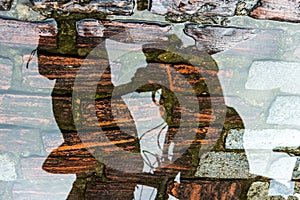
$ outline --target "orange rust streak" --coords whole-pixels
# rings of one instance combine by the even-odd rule
[[[62,146],[58,148],[59,151],[72,150],[80,149],[88,147],[90,148],[93,147],[102,147],[110,145],[122,144],[130,142],[134,142],[134,139],[131,139],[127,140],[114,141],[108,142],[87,142],[83,143],[70,146]]]

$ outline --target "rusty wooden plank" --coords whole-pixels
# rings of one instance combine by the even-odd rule
[[[52,151],[43,164],[42,168],[46,171],[51,173],[70,174],[78,174],[83,173],[92,172],[96,171],[97,164],[98,162],[90,153],[85,147],[82,143],[73,144],[73,145],[69,144],[65,142],[57,148]]]
[[[300,1],[298,0],[261,0],[259,6],[254,9],[250,14],[250,16],[257,19],[272,20],[281,21],[296,22],[296,23],[300,22],[300,8],[299,10]]]
[[[94,183],[91,183],[87,184],[87,188],[85,194],[85,199],[101,200],[105,199],[128,200],[134,199],[134,191],[137,184],[136,183],[124,182],[115,183],[113,182],[107,182],[105,183],[98,182]]]
[[[212,181],[190,180],[181,180],[181,182],[180,183],[176,182],[169,182],[167,189],[167,193],[168,193],[179,199],[193,200],[208,199],[216,200],[223,199],[237,200],[240,199],[240,196],[242,192],[241,187],[241,183],[237,181]]]

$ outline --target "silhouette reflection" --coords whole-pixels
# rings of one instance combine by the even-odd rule
[[[193,178],[201,154],[212,149],[218,142],[224,128],[224,123],[233,123],[241,120],[233,109],[225,106],[221,88],[217,76],[218,68],[211,56],[193,47],[183,47],[181,40],[174,35],[169,33],[161,37],[150,36],[146,38],[142,35],[131,33],[129,27],[135,23],[103,21],[101,29],[104,34],[99,34],[95,37],[87,31],[85,36],[77,36],[77,42],[73,52],[62,53],[57,46],[49,48],[44,45],[49,38],[41,37],[39,46],[37,50],[40,74],[50,79],[56,79],[52,94],[53,111],[55,119],[64,138],[64,142],[57,149],[53,150],[44,163],[43,169],[51,173],[76,174],[77,178],[67,199],[166,199],[172,197],[166,193],[168,185],[174,182],[175,176],[183,178]],[[184,199],[179,193],[172,193],[176,198]],[[164,26],[152,25],[156,28]]]

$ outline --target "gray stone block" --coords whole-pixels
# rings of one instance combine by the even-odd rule
[[[18,170],[20,169],[16,169],[19,167],[19,161],[17,157],[14,154],[5,152],[0,152],[0,181],[13,181],[17,180],[18,176]]]
[[[3,200],[12,200],[12,192],[13,182],[1,181],[0,182],[0,199]]]
[[[272,104],[270,110],[269,108],[269,113],[267,118],[267,122],[268,124],[272,124],[298,126],[300,125],[300,97],[298,96],[278,96]]]
[[[226,138],[225,144],[225,148],[228,149],[238,149],[240,150],[244,148],[243,145],[243,136],[244,130],[237,130],[233,129],[231,130],[230,130]]]
[[[1,90],[5,90],[9,89],[9,88],[11,84],[11,78],[12,74],[13,66],[12,62],[8,59],[2,59],[0,54],[0,88]]]
[[[52,112],[52,106],[51,97],[36,96],[26,95],[18,95],[7,94],[3,95],[0,107],[0,122],[11,125],[26,127],[44,129],[58,129]]]
[[[272,61],[256,61],[251,64],[248,79],[246,85],[245,84],[246,89],[261,90],[269,90],[273,89],[280,88],[280,91],[293,94],[300,94],[300,83],[299,79],[300,73],[300,63],[294,62]]]
[[[196,174],[194,175],[198,177],[219,178],[230,179],[235,178],[239,178],[243,179],[252,178],[256,176],[249,173],[249,167],[246,155],[244,153],[224,152],[209,152],[207,153],[206,153],[201,156],[199,165]]]
[[[267,182],[264,182],[259,181],[252,183],[248,191],[247,196],[247,200],[290,200],[297,200],[299,199],[299,195],[296,193],[298,193],[300,188],[298,183],[296,183],[294,190],[293,195],[285,195],[287,196],[279,195],[275,195],[273,196],[271,191],[271,196],[269,193],[269,187],[270,187],[274,188],[272,190],[276,189],[275,188]],[[277,189],[279,190],[284,189],[282,190],[286,191],[287,187],[284,185],[279,184]]]

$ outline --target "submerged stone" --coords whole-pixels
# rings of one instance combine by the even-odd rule
[[[0,11],[5,11],[10,10],[13,0],[0,0]]]

